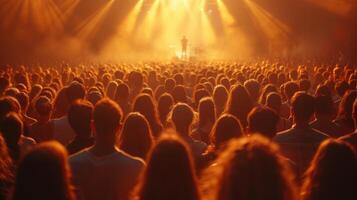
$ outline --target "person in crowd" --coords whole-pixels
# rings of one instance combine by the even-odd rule
[[[18,161],[18,159],[32,148],[36,143],[32,138],[24,136],[23,134],[24,130],[24,126],[20,116],[16,113],[14,112],[10,112],[0,119],[0,131],[5,140],[11,156],[14,161]]]
[[[244,135],[243,129],[239,121],[235,116],[228,114],[223,114],[222,116],[218,118],[214,125],[210,134],[210,142],[206,152],[202,154],[198,163],[197,161],[197,167],[198,169],[202,169],[206,167],[214,161],[217,157],[220,152],[220,150],[224,149],[226,145],[231,139],[243,137]]]
[[[253,102],[251,99],[249,94],[245,88],[241,85],[237,85],[232,88],[232,89],[228,98],[227,104],[225,112],[233,115],[238,118],[244,129],[246,128],[247,124],[247,117],[249,113],[253,107]]]
[[[161,132],[163,129],[163,127],[159,119],[157,108],[151,96],[147,94],[141,94],[139,95],[138,95],[134,102],[133,107],[133,112],[138,112],[145,116],[145,117],[148,121],[150,125],[150,127],[154,137],[157,138],[159,137]]]
[[[353,105],[353,109],[352,116],[353,117],[356,129],[355,131],[351,133],[340,138],[340,139],[345,141],[347,142],[354,147],[354,148],[357,153],[357,99],[356,99]]]
[[[167,124],[167,119],[172,108],[174,103],[173,97],[168,93],[165,93],[161,95],[158,100],[158,110],[159,116],[161,123],[164,126],[168,125]]]
[[[224,112],[228,97],[228,92],[226,88],[222,85],[218,85],[214,88],[213,95],[213,99],[215,104],[216,110],[217,118]]]
[[[129,114],[124,122],[123,126],[119,140],[119,144],[118,147],[125,152],[133,156],[138,157],[144,160],[146,160],[147,155],[154,143],[154,141],[149,124],[145,117],[141,113],[133,112]]]
[[[325,133],[331,137],[336,138],[340,137],[342,135],[340,135],[342,131],[340,127],[335,123],[333,121],[334,116],[335,118],[334,104],[330,96],[318,96],[316,97],[315,98],[315,120],[310,123],[310,124],[312,128],[322,132]]]
[[[215,164],[208,167],[202,176],[201,182],[203,186],[202,192],[205,196],[207,200],[225,200],[238,199],[242,200],[259,199],[286,200],[297,200],[297,188],[293,180],[293,174],[285,161],[280,157],[280,153],[276,144],[269,140],[258,135],[254,135],[246,138],[231,140],[223,152],[218,157],[215,161]]]
[[[283,118],[289,119],[291,114],[290,112],[291,110],[291,100],[295,93],[299,91],[299,85],[293,81],[289,81],[284,84],[284,88],[283,93],[286,99],[286,100],[282,105],[281,110],[281,114]]]
[[[310,95],[304,92],[296,92],[292,98],[291,103],[291,111],[294,123],[293,127],[285,131],[280,132],[272,139],[279,144],[283,153],[286,157],[294,162],[297,166],[298,175],[301,176],[306,169],[321,142],[329,137],[325,134],[314,129],[312,129],[309,123],[314,113],[315,107],[315,99]]]
[[[186,104],[184,103],[178,103],[173,107],[171,115],[171,120],[177,133],[181,138],[187,142],[192,151],[195,158],[199,156],[206,150],[207,146],[204,142],[197,140],[193,139],[190,135],[191,135],[191,127],[194,120],[194,112],[192,108]]]
[[[330,139],[325,141],[321,144],[310,165],[306,173],[306,174],[301,191],[302,200],[332,200],[337,199],[352,200],[357,199],[357,194],[355,189],[357,184],[357,156],[355,151],[346,142]]]
[[[212,98],[210,97],[206,97],[202,99],[201,99],[199,103],[198,110],[198,126],[192,133],[192,137],[204,142],[209,145],[209,135],[216,120],[216,114],[214,102]]]
[[[338,115],[334,121],[342,130],[340,135],[342,136],[350,133],[354,131],[355,129],[354,125],[354,121],[352,117],[352,110],[353,104],[355,100],[357,97],[357,90],[351,90],[346,92],[344,96],[343,96],[339,105]]]
[[[124,116],[125,118],[130,112],[132,107],[129,101],[130,93],[130,91],[128,85],[124,83],[122,83],[117,86],[115,97],[115,100],[119,105],[122,108]]]
[[[280,94],[276,92],[272,92],[267,95],[267,97],[265,106],[266,106],[274,111],[278,114],[280,118],[277,128],[278,131],[283,131],[289,129],[291,126],[291,121],[283,117],[282,116],[281,111],[282,103],[282,99]]]
[[[253,79],[249,79],[251,80],[248,80],[244,82],[244,86],[247,90],[255,105],[256,104],[257,104],[259,99],[261,86],[260,87],[260,83],[257,80]]]
[[[50,199],[55,200],[75,200],[74,186],[73,188],[71,181],[71,173],[68,164],[67,157],[67,153],[64,147],[57,142],[51,141],[53,142],[45,142],[40,144],[30,151],[20,162],[18,167],[13,191],[9,199],[14,200],[24,200],[29,199],[46,200]]]
[[[8,151],[8,148],[4,139],[0,133],[0,200],[7,200],[7,198],[13,185],[14,181],[14,177],[15,167]]]
[[[53,107],[51,101],[48,97],[44,96],[40,96],[35,102],[35,111],[37,122],[36,122],[30,126],[30,132],[29,136],[36,140],[39,143],[50,140],[53,138],[53,125],[50,121],[51,116]]]
[[[119,149],[115,146],[120,129],[122,117],[122,112],[119,106],[111,100],[104,98],[95,105],[93,112],[93,116],[95,143],[93,147],[89,148],[70,156],[69,161],[73,175],[73,181],[78,190],[78,196],[83,199],[90,200],[117,199],[128,199],[130,193],[137,181],[140,172],[143,168],[145,164],[142,160],[131,156]]]
[[[266,137],[270,139],[272,139],[276,136],[278,123],[279,123],[279,116],[276,112],[271,109],[267,107],[264,107],[258,106],[254,108],[253,108],[251,112],[249,113],[248,118],[248,133],[249,131],[251,135],[256,133],[261,134]]]
[[[135,200],[152,200],[156,199],[165,200],[199,200],[201,199],[194,168],[194,164],[190,150],[186,143],[173,134],[168,135],[164,134],[159,139],[157,143],[150,152],[148,158],[147,167],[143,172],[139,180],[132,199]]]
[[[91,126],[92,118],[93,106],[89,101],[83,100],[76,100],[70,107],[68,111],[68,115],[67,115],[69,123],[71,127],[74,131],[76,135],[75,136],[73,140],[67,145],[67,150],[70,155],[74,154],[80,151],[93,145],[95,141],[93,136],[92,135],[92,130]]]
[[[53,123],[53,138],[58,141],[63,145],[65,146],[69,144],[69,143],[75,136],[74,130],[71,127],[68,120],[68,107],[65,112],[67,113],[62,117],[57,119],[54,119],[50,122]],[[76,81],[74,81],[66,88],[65,93],[67,99],[67,103],[68,101],[70,106],[75,100],[82,99],[85,97],[85,90],[84,85]]]

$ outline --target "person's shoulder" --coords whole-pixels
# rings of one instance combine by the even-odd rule
[[[357,132],[353,132],[353,133],[348,134],[337,139],[348,142],[354,141],[357,142]]]
[[[283,142],[287,140],[289,140],[289,139],[294,132],[295,131],[291,128],[286,130],[276,133],[278,134],[273,138],[273,141],[278,142]]]
[[[132,156],[124,152],[125,151],[118,150],[116,154],[116,159],[122,164],[129,165],[129,166],[141,168],[141,167],[145,166],[145,162],[140,158]]]
[[[33,138],[29,137],[28,137],[21,135],[20,139],[20,143],[27,145],[35,145],[36,143],[36,142]]]
[[[70,164],[73,165],[71,164],[84,162],[88,159],[85,158],[87,158],[89,153],[88,149],[84,149],[84,150],[78,152],[72,155],[70,155],[68,159]]]
[[[317,130],[313,128],[311,128],[311,133],[315,135],[314,136],[322,140],[329,138],[331,137],[327,136],[329,135],[321,131]]]

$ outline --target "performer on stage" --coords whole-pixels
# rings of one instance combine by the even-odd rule
[[[185,35],[184,37],[183,35],[182,41],[181,39],[182,51],[182,55],[181,53],[182,59],[186,59],[187,57],[187,52],[188,40]]]

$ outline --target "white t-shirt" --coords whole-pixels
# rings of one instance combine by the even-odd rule
[[[77,189],[79,199],[92,200],[123,200],[128,199],[130,193],[138,180],[138,176],[145,164],[142,160],[131,156],[118,149],[115,152],[105,156],[98,157],[91,153],[88,148],[69,157],[69,162],[72,170],[73,182]]]

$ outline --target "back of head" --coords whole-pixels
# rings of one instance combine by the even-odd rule
[[[228,97],[228,92],[226,88],[222,85],[218,85],[214,88],[213,95],[214,101],[216,106],[222,106],[226,105],[226,104]]]
[[[179,102],[186,103],[187,102],[187,98],[185,88],[183,85],[179,85],[175,86],[172,92],[172,95],[175,101],[175,102]]]
[[[349,119],[352,117],[352,110],[353,104],[355,100],[357,97],[357,90],[351,90],[346,92],[341,100],[339,107],[338,116],[342,118],[346,118]]]
[[[193,122],[194,118],[194,114],[193,111],[191,107],[184,103],[177,103],[172,110],[171,120],[175,126],[176,130],[181,134],[185,134],[188,130]]]
[[[226,111],[230,114],[234,115],[235,116],[239,119],[243,126],[247,125],[246,124],[246,118],[253,106],[253,103],[250,96],[244,87],[245,86],[239,85],[237,85],[232,88],[227,104],[227,106]]]
[[[40,96],[35,102],[35,107],[36,113],[40,116],[47,116],[49,117],[52,111],[52,105],[51,101],[48,97],[42,96]]]
[[[256,132],[261,134],[268,138],[272,138],[276,135],[278,122],[279,122],[279,116],[276,112],[269,108],[265,107],[256,107],[249,113],[248,118],[248,128],[251,133],[255,133]]]
[[[284,89],[284,93],[288,101],[290,100],[297,91],[299,91],[299,85],[296,83],[292,81],[285,83]]]
[[[190,151],[186,144],[173,134],[168,135],[164,134],[158,141],[151,151],[149,155],[146,169],[143,173],[137,189],[137,198],[144,200],[156,199],[171,200],[169,199],[195,200],[199,199],[199,195],[197,187],[192,158]]]
[[[141,113],[133,112],[129,114],[124,122],[122,131],[120,137],[119,145],[120,149],[128,153],[133,156],[139,157],[145,160],[147,154],[151,147],[153,143],[153,138],[149,124],[145,117]]]
[[[67,95],[68,102],[72,102],[78,99],[83,99],[85,95],[85,90],[84,85],[76,81],[74,81],[67,87],[66,92],[66,97]]]
[[[37,146],[32,150],[21,160],[17,171],[15,187],[11,198],[15,200],[30,199],[37,199],[41,200],[52,199],[57,200],[70,199],[74,199],[74,197],[70,183],[70,174],[69,167],[67,163],[67,153],[63,146],[56,142],[45,142]]]
[[[128,78],[128,82],[131,89],[137,88],[141,88],[143,84],[144,79],[142,73],[134,71],[133,71],[129,74]]]
[[[17,100],[13,97],[5,96],[0,98],[0,118],[4,117],[6,115],[11,112],[19,113],[21,108],[20,109],[20,105]]]
[[[126,83],[122,83],[118,85],[117,88],[115,96],[116,101],[117,100],[124,99],[128,99],[129,97],[129,89],[128,85],[124,84]]]
[[[311,118],[314,112],[315,108],[315,102],[314,97],[304,92],[296,92],[294,96],[292,98],[292,113],[296,122],[308,122],[310,118]]]
[[[267,106],[272,109],[276,111],[276,112],[280,112],[280,110],[282,103],[282,99],[278,92],[271,92],[273,93],[269,93],[267,96],[266,102],[266,106]]]
[[[152,98],[149,94],[139,94],[134,101],[133,110],[133,111],[138,112],[144,115],[147,119],[149,121],[156,119],[156,110],[154,102]]]
[[[0,131],[2,134],[9,148],[11,149],[17,146],[19,140],[21,135],[22,135],[24,130],[24,126],[22,121],[17,113],[11,112],[6,115],[0,120]]]
[[[83,100],[76,100],[70,107],[68,113],[68,121],[70,125],[77,135],[77,136],[88,137],[90,136],[91,132],[91,122],[92,118],[93,106],[89,101]]]
[[[29,98],[28,94],[24,92],[21,92],[17,94],[16,97],[16,98],[19,103],[21,107],[21,111],[25,114],[26,114],[29,104]]]
[[[211,143],[216,147],[214,148],[218,148],[225,144],[231,139],[241,137],[243,136],[243,130],[241,125],[239,121],[235,116],[228,114],[224,114],[219,118],[218,118],[212,130],[211,135]]]
[[[199,126],[204,125],[207,123],[214,123],[216,119],[216,112],[214,103],[212,98],[210,97],[206,97],[202,99],[201,99],[199,103],[198,109],[199,115]]]
[[[320,199],[357,199],[357,194],[354,187],[357,185],[357,157],[351,146],[344,142],[336,140],[330,139],[323,142],[320,146],[312,161],[310,166],[307,171],[302,190],[304,197],[303,199],[309,200]]]
[[[95,126],[96,137],[116,136],[115,135],[119,128],[122,116],[122,112],[119,106],[113,101],[109,99],[105,98],[96,103],[93,112],[94,128]]]
[[[293,180],[292,174],[284,161],[279,155],[280,153],[277,146],[272,142],[258,135],[254,135],[248,138],[232,140],[218,158],[215,165],[208,168],[203,177],[204,192],[207,194],[208,199],[230,200],[235,199],[265,199],[288,200],[292,200],[296,199],[296,189]]]
[[[251,79],[244,82],[244,87],[246,88],[250,95],[254,100],[257,100],[260,95],[260,86],[259,82],[254,79]]]

